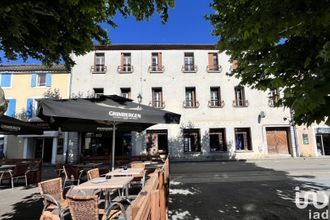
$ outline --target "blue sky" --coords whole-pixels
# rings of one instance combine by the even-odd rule
[[[179,43],[194,44],[214,44],[217,42],[217,38],[211,35],[212,27],[209,21],[204,18],[205,15],[213,13],[213,11],[209,6],[212,0],[175,0],[175,7],[169,10],[169,17],[167,23],[163,25],[158,14],[156,14],[147,21],[142,21],[138,22],[133,16],[126,19],[121,16],[116,16],[115,21],[119,27],[114,28],[103,26],[108,30],[111,41],[114,44],[159,44],[174,43],[181,44]],[[21,64],[23,60],[11,61],[7,61],[6,59],[2,59],[2,64]],[[26,63],[33,64],[40,63],[39,61],[30,59]],[[0,50],[0,57],[3,58],[3,54]]]

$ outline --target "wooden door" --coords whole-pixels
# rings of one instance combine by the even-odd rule
[[[268,128],[266,131],[267,139],[268,153],[271,154],[289,154],[288,134],[288,130],[285,128]]]

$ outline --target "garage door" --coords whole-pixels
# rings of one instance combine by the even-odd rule
[[[268,153],[271,154],[289,154],[288,134],[288,129],[286,128],[268,128],[266,129],[267,139]]]

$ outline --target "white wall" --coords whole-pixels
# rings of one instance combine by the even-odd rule
[[[115,94],[120,95],[120,88],[125,87],[131,87],[131,98],[135,100],[140,92],[143,97],[142,103],[148,105],[152,96],[151,87],[162,87],[164,100],[166,106],[165,110],[172,111],[181,114],[181,125],[156,125],[150,129],[168,129],[169,146],[169,150],[172,155],[184,156],[183,152],[183,147],[180,143],[180,128],[189,123],[193,124],[195,128],[200,128],[201,138],[203,140],[203,135],[208,133],[209,128],[226,128],[226,139],[228,145],[235,146],[234,127],[250,127],[251,131],[253,150],[256,153],[267,153],[265,135],[263,131],[264,127],[276,125],[281,126],[288,126],[288,122],[283,120],[283,117],[290,117],[289,111],[281,108],[272,108],[268,106],[267,92],[262,92],[245,88],[246,99],[249,101],[249,106],[245,108],[235,108],[231,105],[234,99],[234,86],[239,85],[239,80],[233,77],[227,76],[225,73],[230,71],[229,57],[223,53],[219,54],[219,63],[222,67],[222,72],[218,73],[208,73],[206,69],[208,62],[208,53],[217,51],[212,50],[135,50],[130,51],[118,50],[105,50],[105,62],[108,70],[105,74],[91,74],[91,67],[94,63],[94,51],[82,56],[74,57],[76,64],[72,70],[72,93],[84,92],[86,94],[93,91],[93,88],[104,88],[104,94],[110,95]],[[183,108],[183,103],[185,96],[185,87],[196,87],[197,100],[201,103],[199,108],[187,109]],[[221,86],[221,96],[225,103],[224,108],[209,108],[208,103],[210,96],[210,86]],[[119,74],[116,69],[120,64],[120,54],[123,52],[130,52],[134,72],[130,74]],[[165,69],[164,73],[149,73],[148,68],[151,62],[151,52],[162,52],[163,62]],[[183,73],[181,69],[184,62],[184,52],[194,52],[195,63],[198,68],[197,73]],[[209,153],[209,148],[207,141],[202,147],[202,153]],[[266,116],[258,124],[258,116],[261,111],[265,112]],[[235,149],[228,149],[233,153]]]

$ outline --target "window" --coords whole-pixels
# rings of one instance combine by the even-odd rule
[[[122,97],[130,99],[131,97],[131,89],[129,88],[123,88],[119,89],[121,90],[121,95]]]
[[[199,107],[199,103],[196,99],[196,91],[195,87],[187,87],[185,90],[185,100],[183,106],[186,108],[197,108]]]
[[[209,131],[209,136],[210,150],[211,152],[224,151],[224,152],[227,151],[226,141],[225,136],[225,129],[223,128],[211,128]]]
[[[37,83],[37,86],[46,86],[46,74],[44,73],[38,73],[36,76],[37,81],[36,85]]]
[[[183,129],[183,136],[184,152],[199,152],[201,151],[200,136],[200,130],[198,129]]]
[[[156,108],[164,108],[165,103],[164,105],[163,97],[162,88],[152,88],[152,106]]]
[[[184,53],[184,66],[182,67],[182,71],[185,72],[195,72],[197,71],[197,67],[195,66],[194,59],[194,54],[192,53]]]
[[[233,106],[236,107],[246,107],[248,106],[248,102],[245,98],[245,94],[244,87],[240,86],[236,86],[234,90],[235,92],[235,100],[233,102]]]
[[[220,89],[220,87],[210,87],[210,96],[209,107],[223,107],[224,104],[222,100],[221,102]]]
[[[236,150],[252,150],[251,139],[251,137],[250,128],[235,128],[235,142]]]
[[[275,107],[279,100],[279,89],[271,89],[269,93],[269,98],[268,103],[270,107]]]
[[[42,87],[46,86],[47,87],[51,87],[51,74],[49,73],[34,73],[33,75],[32,73],[31,83],[31,87]]]
[[[15,117],[16,115],[16,99],[13,99],[9,98],[8,100],[7,98],[8,104],[7,110],[5,114],[6,115],[11,117]]]
[[[4,88],[7,87],[11,87],[12,75],[11,73],[4,73],[0,74],[0,84],[1,82],[0,86]]]
[[[102,88],[93,88],[94,93],[94,97],[97,98],[98,98],[102,95],[104,94],[104,89]]]
[[[147,130],[146,140],[146,144],[147,150],[150,154],[156,154],[154,153],[165,154],[165,156],[168,152],[168,132],[165,128],[164,130]]]
[[[164,70],[164,66],[162,66],[162,53],[158,52],[160,53],[152,53],[151,56],[151,66],[149,66],[149,72],[163,72]]]
[[[209,53],[208,56],[208,62],[207,71],[210,72],[219,72],[221,71],[221,67],[219,66],[218,57],[218,53]]]
[[[92,72],[95,73],[104,73],[106,72],[105,59],[105,53],[102,53],[99,52],[95,53],[95,59],[94,66],[92,66]]]
[[[27,118],[31,118],[36,116],[36,112],[38,107],[38,101],[34,98],[28,98],[27,101],[26,114]]]
[[[133,72],[133,66],[131,64],[131,53],[122,53],[121,56],[121,64],[118,68],[118,72],[123,73],[129,73]]]

